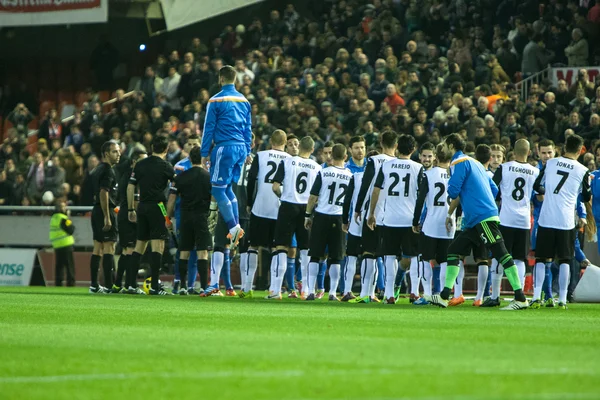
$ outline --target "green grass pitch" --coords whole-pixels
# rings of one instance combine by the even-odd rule
[[[600,305],[574,304],[567,310],[548,309],[502,312],[497,309],[477,309],[466,304],[454,309],[410,306],[406,300],[395,306],[376,304],[332,304],[324,300],[312,302],[292,301],[241,300],[236,298],[156,297],[117,295],[88,295],[86,289],[34,288],[0,288],[0,399],[160,399],[165,398],[299,400],[320,399],[427,400],[518,399],[527,400],[600,399]]]

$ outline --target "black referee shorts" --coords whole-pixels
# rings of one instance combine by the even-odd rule
[[[208,214],[204,213],[198,213],[182,210],[181,215],[181,225],[179,229],[179,233],[180,237],[179,242],[179,251],[191,251],[195,249],[197,251],[208,250],[212,243],[211,235],[208,228]]]
[[[103,229],[104,227],[104,215],[100,205],[94,205],[92,212],[91,219],[92,228],[93,236],[93,240],[101,243],[108,242],[117,242],[118,235],[118,231],[117,218],[113,208],[109,206],[109,214],[112,226],[111,225],[111,229],[105,232]]]
[[[310,235],[309,256],[314,257],[323,258],[326,254],[330,260],[342,260],[344,256],[345,238],[345,234],[342,229],[342,215],[329,215],[316,212],[314,216],[313,222]]]
[[[118,226],[118,233],[120,246],[123,248],[128,248],[135,247],[136,241],[136,231],[137,229],[136,224],[129,221],[127,208],[121,208],[117,216]]]
[[[165,219],[157,203],[146,202],[138,204],[137,213],[137,239],[141,241],[158,240],[169,240],[169,235],[168,230],[165,225]]]

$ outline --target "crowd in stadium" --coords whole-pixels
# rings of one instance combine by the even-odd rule
[[[188,135],[202,133],[207,100],[219,90],[217,71],[226,63],[236,67],[239,89],[252,103],[253,129],[257,140],[255,151],[264,149],[276,127],[299,137],[310,136],[316,141],[315,157],[319,162],[324,141],[347,143],[353,135],[364,135],[368,147],[375,148],[379,134],[387,129],[414,135],[419,145],[430,140],[434,145],[451,132],[459,132],[469,141],[467,152],[473,152],[477,144],[503,144],[510,159],[510,148],[518,138],[528,138],[532,144],[532,160],[537,160],[536,143],[544,137],[563,144],[566,134],[577,133],[586,139],[585,165],[591,170],[596,170],[596,142],[600,135],[599,93],[597,85],[582,68],[571,87],[561,80],[555,88],[550,81],[532,85],[529,94],[522,96],[518,81],[553,64],[581,67],[596,64],[600,31],[600,6],[593,0],[553,0],[539,6],[537,1],[395,0],[327,0],[310,2],[313,16],[301,16],[291,4],[271,12],[267,20],[254,19],[250,25],[226,26],[220,35],[210,38],[194,38],[177,49],[169,49],[146,69],[132,96],[124,97],[124,90],[117,90],[117,101],[110,112],[102,107],[95,92],[89,89],[87,100],[71,121],[62,124],[56,109],[41,117],[35,153],[26,146],[27,124],[35,117],[26,105],[32,94],[2,99],[5,117],[11,124],[0,146],[0,204],[25,205],[40,204],[42,194],[47,190],[75,205],[92,205],[89,173],[96,167],[101,144],[111,138],[122,142],[124,163],[136,147],[147,147],[156,134],[170,137],[168,159],[173,165],[185,156],[182,145]]]

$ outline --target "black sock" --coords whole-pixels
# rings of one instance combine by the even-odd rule
[[[200,277],[200,281],[202,289],[206,289],[208,286],[208,260],[204,260],[198,259],[197,263],[198,269],[198,273]]]
[[[517,289],[519,290],[515,290],[514,293],[515,300],[522,302],[525,302],[526,300],[526,299],[522,290],[523,289]]]
[[[162,253],[152,251],[151,256],[151,275],[152,281],[151,285],[153,290],[158,291],[159,289],[159,283],[160,269],[162,261]]]
[[[93,255],[92,254],[90,263],[91,279],[91,286],[96,288],[99,286],[98,281],[98,275],[100,264],[101,256],[97,255]]]
[[[114,255],[110,254],[104,254],[102,262],[104,281],[104,286],[108,288],[112,288],[113,282],[113,277],[112,273],[114,268]]]
[[[188,260],[180,259],[179,262],[180,282],[180,287],[183,289],[187,288],[187,280],[188,264]]]
[[[114,284],[119,287],[121,287],[124,273],[128,270],[129,258],[131,257],[128,255],[122,254],[119,259],[118,264],[116,276]]]
[[[129,261],[129,269],[127,273],[128,281],[129,282],[128,286],[135,288],[137,287],[137,278],[140,266],[141,258],[141,254],[137,252],[133,252]]]
[[[444,287],[440,295],[442,299],[447,300],[449,299],[450,293],[450,288],[446,287]]]

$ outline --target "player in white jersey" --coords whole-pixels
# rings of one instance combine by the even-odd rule
[[[369,229],[375,230],[377,223],[381,221],[380,233],[382,238],[382,248],[381,252],[384,256],[385,268],[385,292],[384,296],[387,304],[395,304],[396,300],[394,295],[395,279],[398,268],[398,258],[402,257],[402,265],[405,270],[410,266],[410,270],[418,268],[418,236],[412,229],[412,223],[417,197],[417,192],[424,170],[422,165],[410,159],[416,147],[416,140],[411,135],[400,135],[398,139],[398,148],[399,158],[390,160],[383,163],[377,176],[372,195],[367,223]],[[411,285],[411,292],[418,291],[418,278]],[[382,203],[384,207],[379,207]],[[418,298],[418,293],[414,293]]]
[[[499,189],[498,196],[502,202],[499,215],[500,221],[499,229],[503,236],[506,248],[514,260],[522,287],[524,287],[526,268],[525,262],[529,249],[531,222],[531,201],[534,183],[539,174],[539,169],[528,164],[527,160],[530,150],[529,140],[520,139],[515,142],[514,151],[515,160],[504,163],[497,168],[493,178]],[[501,283],[504,272],[502,265],[495,260],[492,270],[492,296],[483,301],[482,307],[494,307],[500,305],[499,295]]]
[[[341,144],[335,144],[332,149],[330,164],[319,172],[311,189],[309,200],[306,208],[305,227],[310,230],[310,239],[309,254],[310,260],[306,282],[308,286],[308,295],[306,300],[315,300],[315,288],[320,260],[327,255],[329,268],[330,282],[329,301],[339,301],[336,295],[341,269],[341,264],[344,254],[345,235],[342,228],[343,224],[342,218],[344,201],[352,174],[349,170],[344,167],[344,163],[346,156],[346,147]]]
[[[420,185],[413,220],[413,232],[421,234],[419,241],[420,251],[424,260],[433,264],[445,275],[447,252],[448,247],[455,234],[454,212],[452,215],[453,225],[449,232],[446,228],[445,223],[449,208],[447,189],[449,177],[448,171],[450,159],[443,149],[441,144],[436,150],[437,166],[426,171]],[[433,289],[431,279],[424,279],[424,302],[419,300],[412,304],[420,305],[429,303]],[[424,278],[430,277],[433,273],[429,273],[432,267],[424,269]],[[425,218],[420,224],[423,205],[427,206]]]
[[[307,136],[300,140],[298,156],[289,157],[281,161],[273,180],[272,190],[280,198],[281,202],[278,212],[275,234],[275,244],[276,248],[274,266],[271,270],[271,285],[267,299],[281,299],[281,288],[287,266],[287,252],[292,243],[292,236],[296,236],[297,246],[300,251],[301,263],[305,262],[308,256],[309,234],[304,225],[305,214],[311,188],[321,168],[315,161],[311,160],[310,156],[314,150],[314,140]]]
[[[564,156],[548,160],[545,167],[540,173],[533,188],[540,194],[545,194],[540,213],[537,237],[536,264],[542,264],[547,260],[556,258],[559,263],[559,308],[566,309],[570,270],[570,263],[574,254],[574,246],[576,231],[576,206],[580,192],[583,202],[589,202],[591,198],[590,179],[590,174],[588,169],[577,161],[583,146],[583,139],[577,135],[573,135],[566,138]],[[534,294],[533,301],[540,300],[542,287],[539,281],[534,286]],[[580,218],[580,224],[585,223]]]
[[[381,167],[384,162],[395,158],[398,137],[396,133],[392,131],[386,131],[381,135],[380,144],[382,148],[382,153],[368,158],[361,184],[358,196],[354,205],[354,219],[357,224],[362,224],[361,240],[363,259],[361,267],[361,292],[359,298],[352,300],[354,302],[361,302],[379,301],[374,295],[375,287],[377,279],[377,273],[376,258],[379,254],[381,245],[381,239],[379,232],[380,220],[374,230],[369,229],[366,224],[362,223],[369,217],[369,206],[376,177]],[[382,218],[384,214],[380,211],[383,207],[383,203],[378,206],[377,214]]]
[[[250,213],[249,244],[247,256],[240,259],[241,281],[241,290],[239,294],[240,298],[252,297],[254,277],[258,266],[258,248],[267,248],[274,253],[274,237],[277,218],[280,202],[279,198],[273,192],[272,188],[274,176],[281,161],[290,156],[284,151],[287,139],[286,133],[281,130],[275,130],[270,139],[270,145],[271,149],[258,152],[254,158],[248,174],[247,196]]]

